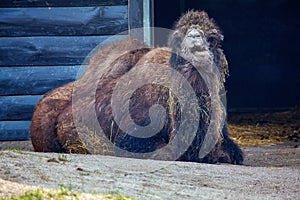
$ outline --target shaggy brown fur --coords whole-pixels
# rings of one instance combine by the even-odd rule
[[[72,119],[72,111],[71,107],[72,101],[72,95],[74,87],[84,87],[87,89],[84,91],[86,98],[92,94],[92,88],[89,84],[94,84],[99,80],[94,80],[107,73],[113,70],[109,66],[105,66],[104,61],[109,57],[107,56],[114,53],[127,51],[130,49],[142,48],[142,44],[138,41],[134,40],[131,41],[127,41],[121,42],[107,46],[105,49],[97,52],[90,60],[88,69],[82,77],[74,83],[70,83],[51,91],[44,95],[42,99],[38,103],[35,108],[30,128],[31,140],[35,151],[44,152],[64,152],[87,153],[87,149],[81,149],[82,143],[78,137],[78,135]],[[139,55],[137,59],[141,57],[143,55]],[[67,121],[63,120],[68,117]],[[80,86],[79,84],[85,84]],[[65,133],[58,134],[62,132]]]
[[[35,151],[44,152],[64,152],[61,144],[58,140],[56,133],[56,122],[59,115],[69,103],[72,97],[72,93],[73,83],[69,83],[46,94],[44,96],[38,103],[35,108],[34,114],[32,118],[32,122],[30,127],[31,139]]]
[[[165,87],[153,84],[147,84],[135,91],[130,99],[130,114],[122,117],[123,122],[128,125],[131,119],[140,126],[146,126],[151,123],[149,112],[150,107],[155,104],[159,104],[166,109],[166,121],[159,133],[149,138],[137,138],[120,129],[113,116],[111,102],[114,89],[120,79],[127,73],[138,69],[134,77],[138,79],[146,80],[154,75],[146,63],[153,63],[160,66],[162,71],[170,71],[170,66],[184,76],[193,88],[198,100],[200,111],[198,128],[196,135],[189,147],[182,153],[180,158],[174,157],[174,150],[166,151],[164,156],[153,154],[152,158],[164,159],[169,160],[176,158],[180,160],[212,163],[223,162],[241,164],[243,160],[242,152],[234,142],[228,136],[226,124],[223,128],[222,120],[226,119],[226,112],[220,98],[220,93],[223,88],[223,83],[228,72],[226,59],[219,45],[223,38],[219,29],[205,12],[191,11],[181,17],[175,26],[175,32],[170,36],[169,43],[171,48],[162,48],[150,49],[145,47],[136,41],[129,41],[114,45],[96,53],[90,63],[87,71],[82,78],[74,83],[55,90],[47,94],[38,104],[32,121],[31,130],[32,141],[36,151],[46,151],[82,153],[97,153],[113,155],[120,155],[114,146],[132,153],[149,153],[166,146],[176,137],[180,123],[190,123],[186,121],[181,121],[181,110],[184,109],[173,92]],[[218,136],[218,142],[214,149],[204,158],[199,157],[199,152],[211,122],[214,134]],[[99,134],[99,128],[94,124],[99,123],[104,135]],[[171,77],[161,74],[157,78],[167,79]],[[183,137],[179,144],[183,144],[187,141]],[[72,100],[71,96],[72,88],[75,95]],[[200,45],[194,45],[193,41],[200,42]],[[142,77],[138,72],[145,72]],[[214,113],[209,117],[207,113]],[[69,91],[67,95],[62,92]],[[121,105],[121,110],[126,108]],[[80,117],[75,116],[80,112]],[[56,100],[51,96],[57,96]],[[96,132],[98,136],[94,138]],[[94,112],[95,116],[90,114]]]

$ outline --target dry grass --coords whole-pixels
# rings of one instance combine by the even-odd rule
[[[229,131],[231,136],[239,145],[244,146],[252,146],[271,145],[280,144],[288,142],[300,142],[300,108],[294,110],[282,112],[253,113],[231,113],[228,115]]]

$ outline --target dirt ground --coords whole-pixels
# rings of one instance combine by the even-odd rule
[[[6,199],[12,195],[23,194],[29,190],[34,190],[36,187],[59,191],[61,187],[68,188],[70,191],[93,195],[104,196],[100,194],[118,194],[136,199],[294,199],[300,199],[300,171],[299,162],[300,148],[292,148],[293,158],[292,163],[286,164],[287,158],[283,156],[283,160],[279,158],[280,167],[275,163],[270,164],[271,155],[274,153],[276,159],[278,154],[277,149],[265,151],[265,149],[256,150],[248,149],[251,154],[261,155],[263,157],[255,158],[257,162],[268,163],[266,167],[251,166],[247,165],[241,166],[224,164],[218,165],[187,162],[171,161],[160,161],[120,158],[97,155],[85,155],[25,152],[18,150],[0,151],[0,198]],[[80,195],[80,197],[70,199],[91,199],[96,196],[88,196]],[[54,198],[57,199],[68,199],[66,198]],[[249,156],[248,160],[254,157]],[[249,155],[246,150],[246,156]]]
[[[13,194],[19,194],[29,189],[22,184],[30,187],[34,186],[57,190],[59,185],[72,185],[73,191],[93,194],[120,193],[138,199],[243,199],[300,199],[300,144],[299,140],[300,122],[300,108],[292,110],[283,112],[261,113],[231,113],[228,119],[231,136],[241,147],[245,155],[245,161],[243,166],[225,165],[211,165],[195,163],[155,161],[111,157],[96,155],[70,155],[34,153],[30,141],[0,142],[0,199]],[[84,199],[91,199],[87,196],[80,196]]]

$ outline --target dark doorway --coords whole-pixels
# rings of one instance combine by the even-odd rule
[[[191,9],[203,10],[207,11],[210,17],[214,18],[223,31],[225,38],[223,46],[230,68],[230,76],[226,82],[228,106],[229,110],[238,110],[253,109],[255,110],[268,109],[274,110],[284,108],[293,107],[300,104],[300,66],[297,55],[300,47],[299,30],[299,25],[300,13],[295,1],[291,0],[267,0],[263,1],[253,0],[212,0],[208,1],[204,0],[187,0],[179,1],[166,0],[162,1],[155,1],[154,8],[155,13],[154,20],[154,25],[159,27],[172,28],[173,24],[180,16],[182,12]]]
[[[178,18],[182,15],[180,14],[185,12],[185,4],[181,3],[185,1],[179,0],[181,1],[173,1],[169,0],[165,1],[161,1],[157,0],[158,1],[154,1],[154,27],[159,27],[168,29],[172,29],[174,24]],[[154,39],[156,46],[161,46],[166,45],[168,36],[167,34],[161,34],[161,31],[157,30],[156,30],[154,34],[155,40]]]

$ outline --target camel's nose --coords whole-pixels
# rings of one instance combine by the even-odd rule
[[[188,33],[188,35],[187,35],[189,38],[191,42],[191,44],[192,42],[194,46],[196,46],[200,47],[204,45],[204,41],[203,38],[204,34],[203,31],[200,31],[196,29],[191,29]]]

